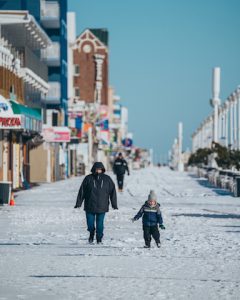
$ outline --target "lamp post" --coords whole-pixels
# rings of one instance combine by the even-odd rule
[[[218,136],[219,142],[221,145],[222,141],[222,121],[223,111],[221,106],[219,106],[218,111]]]
[[[239,85],[236,91],[236,95],[238,107],[238,129],[237,127],[238,133],[238,150],[240,150],[240,87]]]
[[[182,148],[183,132],[183,126],[182,122],[179,122],[178,127],[178,171],[182,172],[184,171],[184,167],[182,159]]]
[[[220,97],[219,99],[220,91],[220,69],[219,67],[215,67],[213,70],[212,85],[212,93],[213,97],[211,100],[211,105],[213,106],[214,110],[214,123],[213,141],[217,143],[218,141],[218,108],[220,104]]]
[[[229,120],[229,102],[227,99],[224,104],[225,114],[225,146],[228,147],[229,143],[229,130],[228,126]]]
[[[234,119],[233,128],[233,135],[234,139],[233,143],[234,149],[237,149],[237,98],[236,93],[234,93],[232,94],[233,108]]]
[[[228,97],[230,112],[230,129],[229,133],[230,137],[229,142],[231,150],[233,146],[233,102],[231,97],[232,96]]]

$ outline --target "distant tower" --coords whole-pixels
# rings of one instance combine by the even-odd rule
[[[219,97],[220,93],[220,69],[219,67],[215,67],[213,70],[212,85],[212,94],[211,105],[212,105],[214,109],[214,113],[213,132],[213,141],[217,143],[218,143],[218,112],[219,106],[221,102]]]

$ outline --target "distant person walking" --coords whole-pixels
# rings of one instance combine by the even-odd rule
[[[84,209],[86,213],[86,218],[88,230],[90,232],[89,239],[89,243],[93,243],[96,227],[96,239],[98,244],[103,242],[102,241],[104,229],[104,221],[105,213],[109,211],[109,199],[113,209],[118,209],[117,202],[117,198],[116,194],[115,185],[111,178],[105,174],[105,170],[104,165],[100,162],[95,162],[91,170],[91,174],[86,176],[81,184],[77,198],[76,204],[74,208],[82,207],[81,206],[84,200]]]
[[[113,166],[113,170],[114,174],[116,174],[118,186],[119,193],[123,191],[124,177],[126,170],[129,176],[130,174],[127,162],[126,161],[123,157],[122,153],[119,153],[119,154],[115,161]]]

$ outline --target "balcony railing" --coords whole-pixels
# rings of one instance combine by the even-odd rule
[[[42,55],[42,59],[47,62],[48,66],[60,66],[60,44],[57,42],[53,42],[51,46],[47,47],[47,48],[42,50],[41,55]]]
[[[59,28],[60,26],[60,10],[59,3],[56,1],[48,1],[42,0],[41,3],[41,21],[44,27],[45,26],[47,28]]]
[[[18,50],[21,60],[21,67],[23,68],[27,68],[31,70],[35,73],[45,81],[48,81],[48,68],[46,64],[41,61],[41,57],[36,55],[34,52],[29,49],[30,48],[24,47],[26,48],[19,48]]]
[[[43,93],[46,94],[48,90],[48,83],[47,85],[48,77],[48,73],[47,66],[41,62],[39,57],[38,57],[31,51],[27,48],[18,48],[17,50],[10,45],[9,45],[7,41],[1,38],[0,39],[0,66],[11,71],[23,79],[23,81],[27,83],[36,89],[37,89]]]
[[[59,82],[48,82],[49,86],[49,90],[46,96],[46,104],[60,104],[61,98],[61,86]]]
[[[22,62],[20,58],[20,55],[18,51],[10,45],[9,45],[7,41],[2,38],[0,38],[0,66],[1,66],[10,70],[16,74],[16,75],[21,76],[20,73],[20,69]]]

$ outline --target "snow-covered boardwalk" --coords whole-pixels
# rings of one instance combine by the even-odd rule
[[[204,182],[186,174],[181,174],[165,169],[152,168],[133,172],[131,176],[126,178],[126,189],[118,198],[119,211],[111,211],[106,215],[104,245],[88,245],[84,211],[73,209],[79,186],[82,179],[76,178],[52,184],[46,184],[36,188],[18,193],[15,207],[0,207],[0,299],[151,299],[240,299],[240,200],[220,191],[205,187]],[[130,221],[145,200],[150,189],[154,189],[157,193],[162,210],[166,230],[161,232],[162,247],[159,249],[154,246],[150,249],[143,249],[144,242],[142,237],[141,220],[134,223]]]

